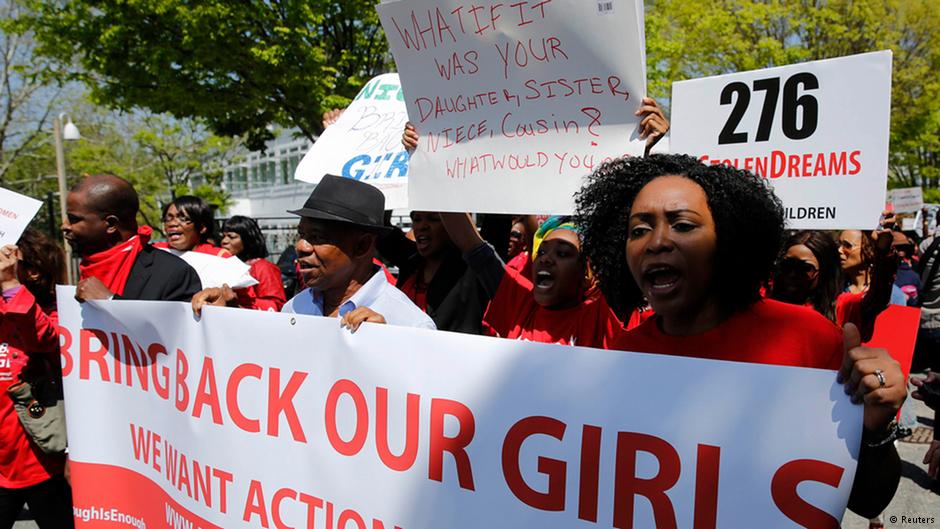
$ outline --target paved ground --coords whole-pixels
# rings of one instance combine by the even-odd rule
[[[896,444],[902,460],[902,479],[897,493],[882,518],[885,528],[904,528],[915,529],[940,528],[940,483],[931,479],[926,473],[926,466],[922,462],[925,451],[929,445],[901,442]],[[920,401],[913,401],[920,425],[929,428],[933,426],[933,413]],[[868,522],[848,511],[841,526],[845,529],[868,529]],[[932,523],[905,522],[904,519],[919,518],[934,518]]]
[[[940,529],[940,483],[931,479],[926,473],[926,466],[921,461],[929,444],[916,444],[902,441],[898,446],[899,453],[903,461],[902,478],[898,492],[883,517],[885,528],[925,529],[932,528]],[[915,401],[915,409],[920,425],[929,428],[933,427],[932,412],[921,403]],[[843,529],[868,529],[868,522],[848,511],[842,525]],[[25,519],[15,524],[14,529],[37,529],[36,524],[30,520]],[[921,517],[934,519],[933,523],[905,523],[902,517],[911,518]],[[896,516],[896,521],[892,523],[891,518]],[[23,518],[29,518],[26,513]]]

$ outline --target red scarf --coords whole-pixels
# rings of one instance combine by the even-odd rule
[[[132,268],[137,256],[150,239],[153,230],[148,226],[143,226],[138,229],[137,235],[109,249],[87,257],[83,258],[79,266],[81,279],[85,279],[89,277],[97,277],[113,294],[122,295]]]

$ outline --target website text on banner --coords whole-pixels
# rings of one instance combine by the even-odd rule
[[[328,127],[307,152],[295,171],[295,179],[317,184],[326,173],[364,181],[380,189],[386,197],[386,209],[407,208],[408,154],[402,147],[401,136],[405,124],[408,120],[403,94],[397,73],[379,75],[371,79],[357,95],[336,122]]]
[[[892,56],[890,50],[846,57],[673,83],[671,151],[699,156],[705,163],[724,163],[752,171],[770,180],[784,205],[789,227],[795,229],[872,229],[885,204],[890,110]]]
[[[516,2],[438,0],[402,0],[380,4],[377,8],[400,74],[409,116],[422,137],[411,160],[409,196],[411,209],[505,213],[570,213],[573,209],[573,193],[581,187],[582,179],[607,158],[643,153],[643,142],[638,139],[636,112],[645,93],[644,43],[640,36],[636,2],[585,2],[578,0],[532,0]]]
[[[0,187],[0,246],[16,244],[22,234],[42,205],[42,202]]]
[[[208,307],[198,323],[187,304],[128,301],[75,303],[70,289],[59,287],[63,363],[76,509],[114,510],[158,527],[166,517],[179,516],[205,527],[385,527],[391,529],[498,527],[781,527],[793,519],[840,520],[853,480],[861,427],[861,408],[850,404],[833,372],[607,351],[366,324],[354,335],[340,328],[336,319]],[[682,384],[662,385],[664,379],[681,380]],[[80,527],[106,527],[91,520]]]

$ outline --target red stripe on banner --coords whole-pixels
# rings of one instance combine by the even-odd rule
[[[147,528],[179,528],[222,529],[189,511],[176,502],[156,483],[137,472],[116,466],[70,461],[71,478],[73,487],[73,512],[77,528],[106,528],[125,527],[142,529]]]

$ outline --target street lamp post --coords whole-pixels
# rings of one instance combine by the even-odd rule
[[[57,176],[60,200],[60,223],[65,224],[67,220],[66,209],[67,188],[66,179],[63,140],[77,140],[81,138],[78,128],[73,123],[69,117],[67,121],[63,127],[62,120],[67,116],[63,113],[53,120],[56,155]],[[63,239],[66,261],[67,284],[71,284],[73,278],[71,249],[68,243]]]

